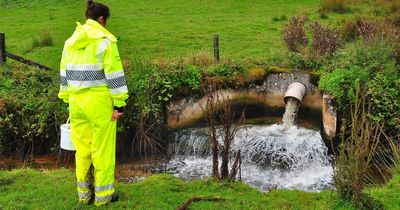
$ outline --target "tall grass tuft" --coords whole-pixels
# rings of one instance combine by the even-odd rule
[[[46,31],[42,31],[36,36],[32,37],[32,41],[31,43],[32,49],[43,46],[52,46],[54,44],[53,39],[53,38],[50,32]]]
[[[335,158],[334,181],[336,189],[340,197],[345,200],[353,201],[357,208],[378,209],[382,208],[381,204],[364,194],[363,191],[366,187],[376,183],[376,178],[379,177],[384,180],[389,180],[391,170],[398,161],[398,144],[385,135],[382,127],[378,124],[371,121],[369,113],[372,107],[366,96],[365,90],[357,89],[358,97],[355,101],[351,109],[351,120],[349,126],[341,133],[341,143],[339,147],[339,151],[335,154]]]
[[[344,0],[323,0],[320,6],[320,10],[318,11],[322,14],[325,14],[329,12],[332,12],[342,14],[350,11],[350,8],[346,5],[346,1]]]
[[[285,15],[281,15],[279,16],[275,15],[272,19],[273,22],[286,21],[287,20],[287,16]]]
[[[371,8],[373,13],[378,16],[386,16],[390,14],[398,14],[400,11],[400,0],[376,0],[371,2]]]

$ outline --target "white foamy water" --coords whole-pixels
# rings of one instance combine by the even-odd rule
[[[287,129],[294,125],[294,122],[296,118],[297,112],[299,107],[298,100],[294,98],[290,97],[288,97],[286,102],[285,111],[282,120],[284,128]]]
[[[295,189],[307,191],[318,191],[324,189],[332,188],[332,176],[333,172],[328,154],[327,148],[323,142],[319,132],[294,126],[284,130],[283,125],[264,125],[260,126],[251,126],[241,127],[236,134],[232,148],[233,153],[240,149],[242,158],[242,169],[241,173],[242,181],[263,191],[267,191],[271,189]],[[211,175],[211,167],[212,163],[209,137],[207,128],[194,128],[178,131],[173,134],[172,138],[175,143],[172,160],[168,163],[168,171],[180,177],[188,180],[207,177]]]

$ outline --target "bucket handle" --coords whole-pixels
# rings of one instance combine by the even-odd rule
[[[68,118],[66,122],[67,129],[68,128],[70,128],[70,118]]]

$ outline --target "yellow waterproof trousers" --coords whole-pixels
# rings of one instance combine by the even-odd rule
[[[69,99],[70,113],[71,135],[72,140],[76,149],[76,166],[77,186],[79,201],[88,204],[94,192],[95,197],[94,204],[98,206],[109,202],[114,191],[115,152],[116,148],[116,121],[111,121],[113,110],[113,104],[111,96],[108,90],[103,91],[93,90],[89,88],[76,93],[70,94]],[[94,178],[94,183],[91,183],[92,175]],[[93,175],[91,167],[93,167]]]

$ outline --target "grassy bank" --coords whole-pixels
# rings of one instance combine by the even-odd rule
[[[393,177],[390,182],[388,182],[385,186],[381,187],[372,188],[366,191],[370,194],[376,199],[382,202],[386,210],[387,209],[400,209],[400,172],[398,169],[397,175],[393,176]]]
[[[82,206],[77,203],[77,197],[75,189],[75,183],[74,172],[66,169],[50,171],[41,171],[26,169],[11,171],[0,171],[0,209],[125,209],[175,209],[189,199],[193,197],[221,198],[225,201],[204,201],[196,202],[190,205],[190,209],[355,209],[352,205],[339,199],[333,191],[325,191],[318,193],[312,193],[290,190],[274,190],[268,193],[262,193],[242,183],[218,183],[209,179],[186,182],[171,175],[164,174],[154,175],[143,181],[131,184],[117,183],[117,191],[120,195],[121,201],[101,208],[94,208],[94,206]],[[382,187],[368,189],[367,193],[382,203],[386,209],[400,209],[400,174],[397,174],[389,183]]]
[[[257,0],[245,1],[236,0],[226,1],[195,1],[169,0],[161,4],[156,0],[138,1],[118,0],[120,1],[103,0],[101,1],[111,7],[111,18],[108,24],[110,31],[120,38],[119,45],[122,59],[131,60],[138,55],[152,59],[159,57],[175,58],[202,51],[212,52],[212,33],[220,33],[221,57],[262,59],[269,58],[277,51],[284,49],[281,35],[283,26],[291,16],[307,12],[316,14],[319,0],[308,0],[304,1],[294,0],[273,0],[261,1]],[[45,0],[19,1],[0,0],[0,13],[2,17],[0,21],[0,31],[5,32],[7,37],[7,48],[10,52],[18,54],[54,68],[58,67],[60,57],[64,41],[71,35],[75,27],[75,21],[84,22],[85,1],[79,0],[43,1]],[[32,38],[37,38],[41,32],[49,33],[53,40],[54,45],[44,47],[38,46],[32,47]]]
[[[120,202],[106,206],[99,209],[175,209],[189,199],[193,197],[204,197],[221,198],[226,200],[217,202],[207,201],[202,201],[191,204],[189,209],[353,209],[350,204],[340,201],[332,191],[326,191],[319,193],[308,193],[299,191],[279,190],[275,190],[266,194],[260,192],[242,183],[218,183],[211,180],[200,180],[189,182],[183,181],[171,175],[161,174],[159,175],[154,175],[143,181],[137,183],[129,184],[117,183],[117,189],[121,198]],[[29,170],[0,171],[0,209],[82,209],[91,208],[95,209],[94,206],[81,206],[77,204],[77,197],[75,189],[74,171],[63,169],[52,171],[39,171],[27,169]]]

